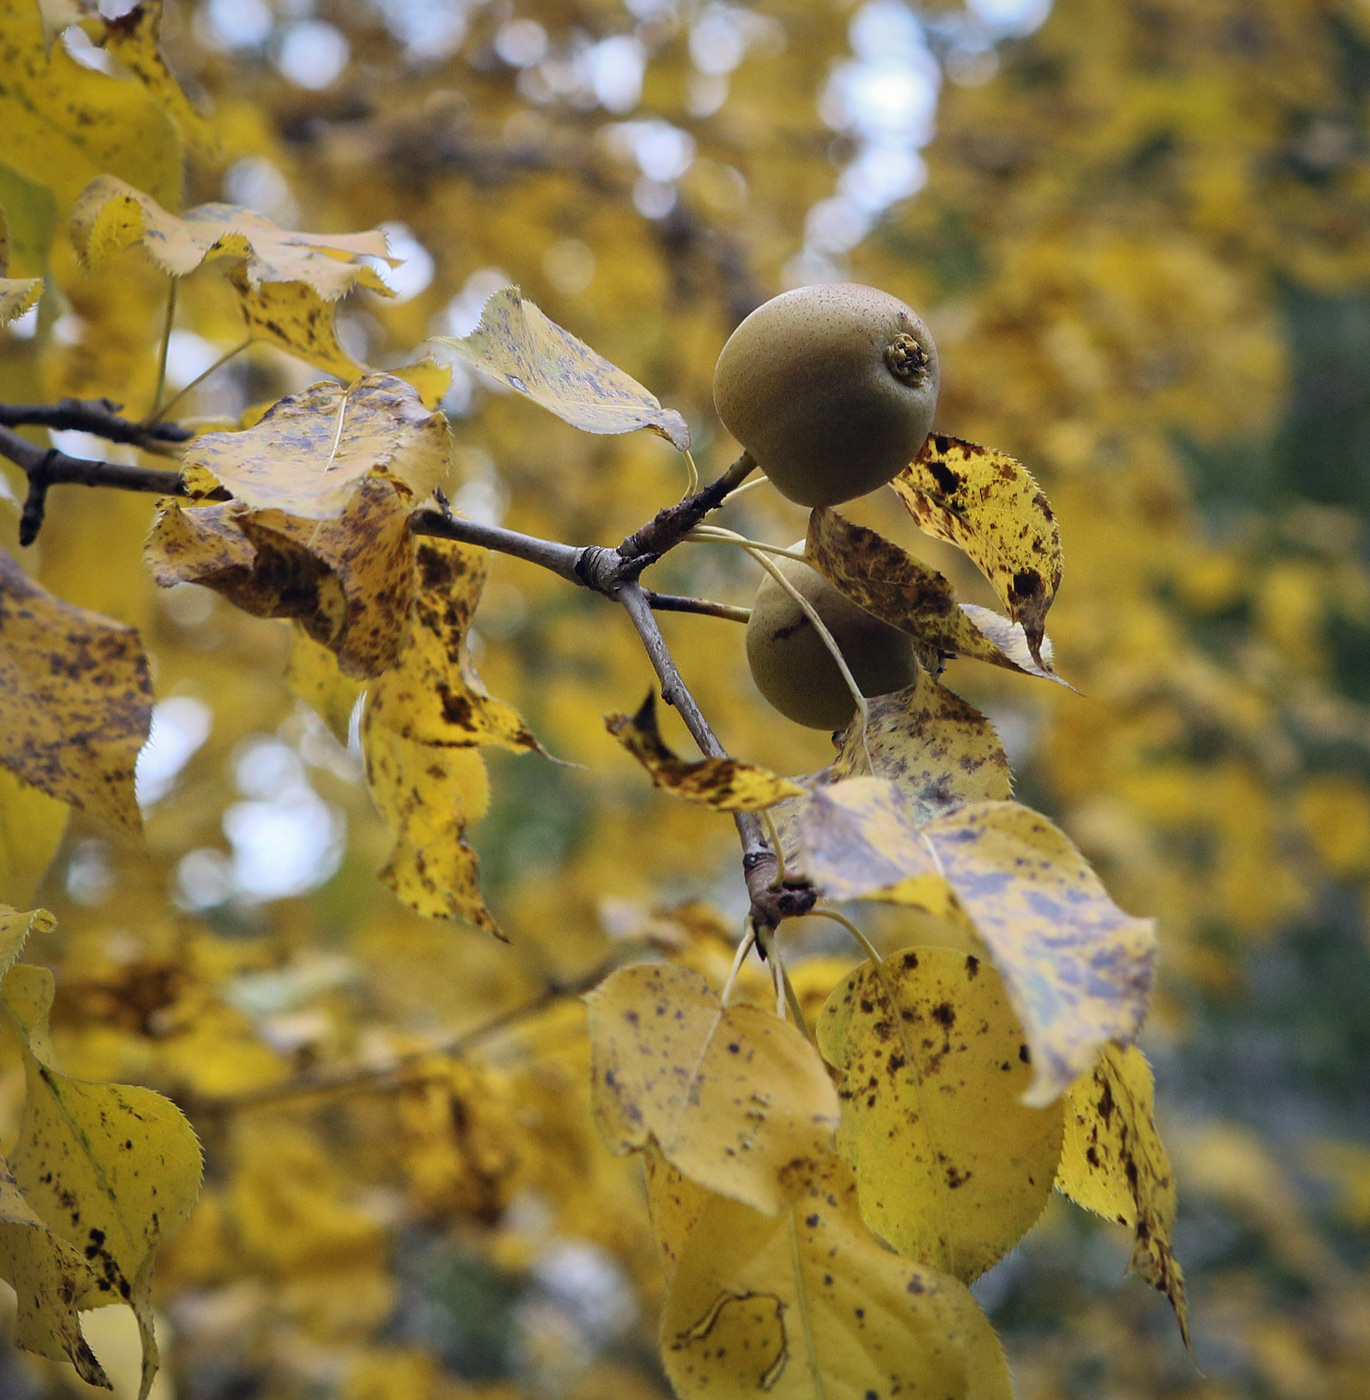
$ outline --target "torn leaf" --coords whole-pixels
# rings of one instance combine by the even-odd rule
[[[756,766],[731,758],[709,758],[692,762],[680,759],[664,744],[657,725],[654,692],[650,692],[636,715],[610,714],[605,721],[607,730],[646,768],[656,786],[685,801],[720,811],[759,811],[787,798],[802,796],[805,790],[798,784]]]

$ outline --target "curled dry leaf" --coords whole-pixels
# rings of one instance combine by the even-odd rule
[[[428,918],[462,919],[503,939],[503,935],[479,892],[478,860],[465,832],[485,814],[489,803],[489,789],[483,760],[475,749],[443,749],[405,739],[384,724],[374,721],[368,706],[362,717],[361,735],[368,785],[394,842],[380,877],[404,903]]]
[[[865,1226],[858,1211],[855,1185],[845,1164],[831,1152],[801,1198],[771,1217],[716,1194],[706,1199],[680,1255],[659,1327],[665,1368],[680,1400],[705,1400],[766,1394],[777,1400],[821,1400],[825,1397],[899,1396],[901,1400],[1011,1400],[1012,1388],[999,1341],[966,1287],[951,1277],[904,1260],[884,1247]]]
[[[620,968],[588,995],[595,1118],[608,1145],[619,1154],[656,1145],[668,1162],[696,1183],[772,1215],[803,1189],[829,1145],[839,1116],[836,1094],[817,1052],[793,1026],[768,1012],[744,1005],[724,1006],[701,975],[666,963]]]
[[[91,180],[105,171],[135,181],[163,202],[177,199],[182,185],[182,158],[179,137],[160,101],[139,82],[97,72],[75,61],[61,44],[48,48],[39,6],[32,0],[0,0],[0,53],[4,54],[4,73],[0,88],[0,132],[4,133],[4,163],[35,184],[51,189],[64,214]]]
[[[1063,1193],[1082,1206],[1132,1229],[1134,1240],[1129,1267],[1170,1299],[1185,1343],[1189,1345],[1187,1306],[1183,1273],[1172,1252],[1176,1213],[1176,1186],[1169,1158],[1154,1122],[1154,1085],[1150,1066],[1137,1046],[1105,1046],[1095,1067],[1072,1086],[1065,1100],[1065,1136],[1056,1185]]]
[[[242,431],[205,434],[190,445],[183,460],[183,477],[192,492],[207,494],[219,482],[247,507],[262,510],[274,507],[306,520],[331,520],[342,514],[360,480],[381,476],[416,501],[426,498],[445,478],[449,465],[450,435],[444,415],[426,409],[416,389],[391,374],[373,373],[348,387],[322,382],[277,402],[255,425]]]
[[[1047,664],[1041,664],[1029,654],[1017,660],[963,610],[948,579],[872,529],[851,523],[833,511],[822,507],[811,512],[805,553],[814,567],[847,597],[885,622],[914,637],[922,663],[936,674],[944,657],[959,656],[979,660],[1063,684]]]
[[[359,482],[342,514],[336,520],[312,521],[274,510],[253,511],[238,501],[188,508],[173,500],[164,501],[145,546],[144,558],[156,581],[163,587],[190,581],[210,588],[254,616],[297,618],[310,636],[334,652],[344,673],[357,677],[375,676],[397,664],[404,646],[414,584],[413,551],[405,502],[387,480],[369,477]]]
[[[404,738],[428,745],[459,747],[492,743],[519,752],[541,748],[519,713],[512,706],[488,695],[476,674],[466,645],[472,619],[488,574],[489,555],[486,550],[448,540],[420,537],[416,542],[412,617],[408,642],[399,665],[378,678],[371,691],[368,710],[374,720],[389,726]]]
[[[83,1254],[94,1274],[94,1292],[83,1299],[89,1304],[126,1301],[137,1319],[143,1350],[141,1400],[145,1400],[158,1367],[150,1293],[152,1266],[157,1248],[187,1217],[201,1189],[201,1152],[194,1132],[176,1105],[148,1089],[76,1080],[58,1070],[47,1038],[54,983],[48,970],[21,964],[10,969],[0,986],[0,1002],[17,1035],[24,1061],[27,1095],[17,1143],[11,1155],[13,1178],[30,1207],[54,1233]]]
[[[1026,1108],[1020,1099],[1031,1077],[1028,1049],[998,973],[980,959],[945,947],[908,949],[877,964],[866,962],[851,972],[829,997],[816,1027],[820,1051],[841,1075],[842,1120],[836,1146],[855,1174],[863,1219],[906,1257],[970,1282],[994,1264],[1030,1230],[1048,1201],[1061,1151],[1063,1114],[1059,1103],[1043,1108]]]
[[[930,435],[918,457],[891,484],[919,527],[930,535],[961,547],[984,573],[1015,622],[1022,624],[1029,653],[1038,663],[1049,662],[1042,649],[1045,618],[1062,580],[1063,560],[1058,526],[1047,498],[1026,468],[1014,459],[992,449],[941,435]]]
[[[657,433],[683,451],[690,445],[689,429],[680,413],[665,409],[645,387],[551,320],[515,286],[496,291],[485,304],[478,328],[463,338],[437,337],[436,343],[449,347],[475,368],[495,378],[583,431],[599,434],[619,434],[645,428]]]
[[[0,551],[0,762],[16,776],[53,797],[82,808],[136,835],[142,827],[134,790],[136,758],[149,734],[153,696],[147,659],[136,630],[61,601],[33,582],[10,556]]]
[[[605,720],[607,730],[646,768],[656,786],[681,799],[719,811],[758,811],[789,798],[802,796],[805,789],[798,784],[759,767],[731,758],[710,758],[692,762],[680,759],[664,744],[657,725],[654,693],[650,692],[636,715],[610,714]]]
[[[149,195],[111,174],[93,179],[76,202],[71,221],[72,240],[88,269],[97,270],[116,254],[135,243],[141,244],[158,267],[173,276],[184,276],[209,260],[232,259],[229,273],[251,335],[279,345],[315,365],[349,380],[361,371],[337,341],[334,320],[336,302],[357,285],[386,296],[392,292],[363,257],[387,257],[386,238],[378,229],[357,234],[317,235],[284,230],[253,210],[218,202],[197,207],[180,216],[171,214]]]

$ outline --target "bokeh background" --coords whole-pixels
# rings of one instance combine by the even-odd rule
[[[348,351],[379,368],[411,363],[426,336],[471,331],[488,293],[510,282],[687,416],[706,477],[735,451],[710,409],[711,365],[736,321],[779,289],[831,278],[875,283],[924,312],[945,367],[938,427],[1015,454],[1037,474],[1061,519],[1067,576],[1049,623],[1059,665],[1082,695],[956,662],[948,682],[993,717],[1016,768],[1018,794],[1074,836],[1126,910],[1160,919],[1162,957],[1146,1044],[1181,1192],[1177,1250],[1189,1281],[1196,1368],[1161,1297],[1125,1275],[1123,1232],[1056,1201],[1033,1235],[975,1287],[1005,1341],[1023,1400],[1342,1400],[1370,1396],[1370,673],[1370,6],[1362,0],[757,0],[210,0],[166,6],[168,58],[223,135],[224,163],[190,167],[186,205],[223,198],[305,230],[388,230],[393,300],[357,293],[340,315]],[[722,969],[745,904],[730,822],[659,800],[602,728],[603,713],[636,706],[651,675],[627,624],[604,601],[498,558],[474,639],[480,671],[563,760],[489,754],[491,810],[474,832],[488,898],[513,942],[409,915],[373,877],[387,846],[358,759],[286,686],[288,627],[243,616],[204,590],[156,590],[139,561],[151,501],[58,487],[35,558],[38,576],[60,596],[139,626],[155,659],[158,711],[139,775],[147,849],[29,796],[5,898],[43,902],[61,922],[29,952],[57,970],[56,1040],[72,1072],[157,1086],[187,1107],[207,1149],[204,1199],[158,1269],[168,1394],[203,1400],[491,1400],[665,1396],[653,1340],[662,1287],[635,1165],[608,1157],[589,1122],[581,1008],[548,992],[652,946]],[[466,514],[576,543],[613,542],[682,490],[681,459],[659,440],[588,438],[458,368],[444,402],[456,435],[451,497]],[[106,393],[139,413],[152,397],[166,284],[136,250],[100,280],[83,276],[53,211],[2,162],[0,204],[35,211],[16,233],[16,274],[51,273],[43,305],[0,337],[0,388],[7,400]],[[829,743],[769,712],[750,684],[735,624],[673,616],[663,625],[687,677],[731,752],[795,773],[823,765]],[[169,363],[172,387],[185,386],[242,337],[230,288],[213,268],[182,285]],[[255,346],[187,396],[187,416],[229,420],[318,376],[282,353]],[[746,604],[759,579],[739,551],[696,545],[670,556],[655,585]],[[951,574],[969,600],[993,602],[968,566],[876,496],[857,511]],[[720,523],[781,544],[803,535],[803,513],[762,488],[729,507]],[[0,1395],[23,1400],[87,1393],[80,1381],[0,1344]],[[434,1050],[529,1002],[537,1006],[399,1079],[385,1073],[397,1054]],[[785,932],[794,955],[853,956],[812,919]],[[14,1132],[23,1074],[0,1057],[0,1139]],[[87,1319],[102,1356],[132,1345],[114,1309]],[[329,1093],[293,1093],[292,1080],[324,1070],[348,1081]],[[871,935],[898,947],[909,925],[866,915]],[[110,63],[72,30],[63,41],[80,62]],[[18,508],[7,504],[0,531],[13,550]]]

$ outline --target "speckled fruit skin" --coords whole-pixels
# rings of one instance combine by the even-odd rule
[[[940,379],[937,352],[930,332],[914,311],[897,298],[866,285],[843,283],[813,285],[784,293],[759,307],[739,325],[719,355],[714,377],[714,399],[720,418],[784,496],[806,507],[831,506],[865,494],[887,482],[917,456],[932,425]]]
[[[768,574],[758,592],[746,632],[747,657],[754,681],[764,697],[787,718],[809,727],[830,730],[842,728],[856,711],[856,703],[830,651],[796,601]],[[886,694],[914,684],[918,669],[910,637],[875,618],[843,596],[814,569],[797,561],[775,558],[775,565],[815,609],[837,643],[863,695]]]

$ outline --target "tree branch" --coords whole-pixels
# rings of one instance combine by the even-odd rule
[[[130,421],[120,416],[122,406],[108,399],[84,400],[68,397],[51,404],[0,404],[0,426],[9,427],[33,426],[59,430],[83,431],[117,443],[139,446],[152,442],[165,443],[183,443],[193,436],[192,430],[175,423],[159,423],[150,427]]]
[[[664,594],[644,589],[644,594],[653,611],[691,613],[712,616],[745,624],[750,620],[751,610],[705,599],[676,595]]]
[[[576,584],[586,583],[577,572],[578,562],[585,550],[475,521],[451,513],[444,509],[421,508],[410,516],[410,527],[414,533],[459,541],[513,556],[543,567]]]

